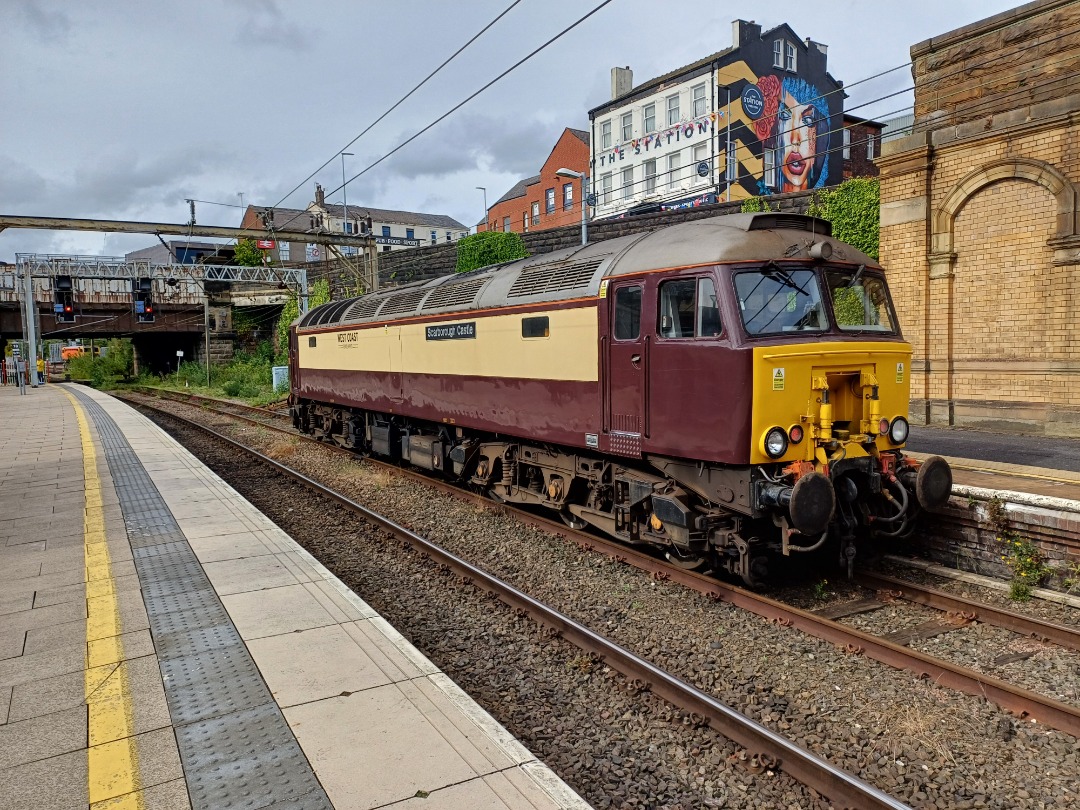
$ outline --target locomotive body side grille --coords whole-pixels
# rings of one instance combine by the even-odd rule
[[[474,301],[478,292],[488,279],[487,276],[479,278],[469,279],[468,281],[451,284],[444,284],[434,289],[424,303],[422,310],[427,310],[468,305]]]
[[[574,289],[587,286],[597,269],[607,256],[581,261],[532,265],[523,269],[507,294],[508,299]]]
[[[427,289],[416,289],[389,297],[379,314],[384,317],[390,315],[411,314],[416,310],[417,306],[427,293]]]

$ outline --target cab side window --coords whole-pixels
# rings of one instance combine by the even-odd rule
[[[613,333],[616,340],[636,340],[640,333],[642,286],[628,286],[617,288],[615,292],[614,319],[614,326]]]
[[[660,337],[671,339],[718,336],[721,332],[721,324],[713,279],[706,277],[671,280],[660,285],[658,333]]]

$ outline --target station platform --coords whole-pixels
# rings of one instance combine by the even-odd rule
[[[48,385],[33,390],[0,389],[0,810],[90,808],[313,808],[588,808],[586,803],[322,565],[164,432],[124,404],[100,392],[73,385]]]

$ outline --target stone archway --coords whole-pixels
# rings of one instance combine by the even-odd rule
[[[945,424],[1027,422],[1029,428],[1046,422],[1049,411],[1068,405],[1080,381],[1070,368],[1080,360],[1074,341],[1055,338],[1067,324],[1064,314],[1046,305],[1048,287],[1072,288],[1062,283],[1080,261],[1080,239],[1077,235],[1077,193],[1071,182],[1053,166],[1036,160],[1019,158],[996,161],[969,173],[952,188],[932,215],[928,283],[931,320],[937,324],[929,358],[928,391],[930,421]],[[1042,329],[1048,337],[1043,344],[1032,336]],[[989,202],[988,194],[998,198],[996,210]],[[1041,188],[1022,191],[1029,182]],[[1004,296],[1001,285],[1010,286]]]

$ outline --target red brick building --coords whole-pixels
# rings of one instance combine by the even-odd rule
[[[843,178],[878,176],[879,172],[873,160],[880,156],[883,123],[845,113],[843,117],[842,153],[843,159]]]
[[[538,174],[520,181],[488,209],[486,227],[478,225],[478,230],[526,232],[574,224],[581,221],[581,179],[555,175],[558,169],[563,168],[588,174],[590,154],[589,147],[589,132],[566,127]]]

